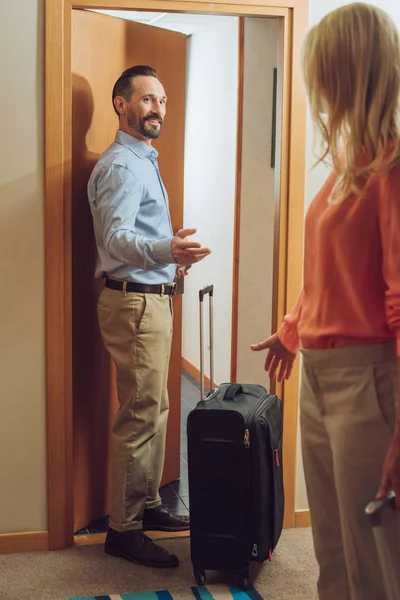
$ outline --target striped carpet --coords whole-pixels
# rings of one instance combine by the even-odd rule
[[[245,591],[228,585],[218,584],[220,585],[211,585],[191,588],[192,594],[191,599],[196,600],[263,600],[256,590],[252,587]],[[169,592],[165,590],[163,591],[128,593],[113,595],[108,595],[72,598],[68,600],[174,600],[174,596]],[[189,589],[187,594],[190,594]]]

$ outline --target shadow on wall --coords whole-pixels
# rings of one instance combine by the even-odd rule
[[[87,183],[99,156],[87,149],[86,137],[91,125],[94,108],[93,95],[87,79],[73,73],[72,102],[72,297],[73,329],[74,451],[74,486],[75,532],[90,522],[107,514],[107,494],[108,486],[104,484],[108,477],[109,435],[112,416],[110,409],[111,370],[109,357],[103,346],[97,319],[96,306],[98,296],[103,286],[102,280],[95,280],[94,273],[97,255],[91,214],[87,196]]]

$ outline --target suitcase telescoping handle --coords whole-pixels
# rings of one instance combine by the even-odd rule
[[[214,286],[210,285],[205,287],[199,291],[199,302],[200,324],[200,374],[201,400],[204,399],[205,386],[204,381],[204,324],[203,311],[204,297],[209,294],[209,318],[210,340],[210,392],[213,392],[214,378],[214,359],[213,336],[213,296]]]
[[[390,492],[387,497],[381,500],[376,500],[368,504],[365,511],[370,520],[372,527],[379,558],[380,565],[385,585],[386,591],[390,600],[400,600],[400,589],[389,546],[387,538],[382,523],[383,512],[388,509],[395,510],[396,497],[394,492]]]

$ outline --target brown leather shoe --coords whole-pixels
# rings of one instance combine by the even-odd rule
[[[118,532],[110,528],[107,533],[105,545],[105,552],[113,556],[120,557],[132,562],[145,566],[160,568],[164,568],[177,567],[179,563],[178,557],[168,552],[163,548],[156,544],[147,536],[141,531],[134,531]]]
[[[188,516],[173,515],[165,506],[161,505],[154,509],[148,509],[144,511],[143,518],[143,530],[173,532],[186,531],[190,529],[190,521]]]

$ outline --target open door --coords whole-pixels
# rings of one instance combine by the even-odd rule
[[[136,64],[149,65],[156,69],[168,95],[168,111],[162,135],[154,145],[160,153],[159,160],[161,173],[169,195],[172,224],[175,232],[183,225],[183,177],[186,63],[186,35],[87,11],[73,10],[72,19],[72,209],[73,373],[74,513],[74,532],[108,514],[109,462],[109,438],[114,414],[118,406],[114,370],[102,342],[97,323],[96,308],[97,298],[103,283],[94,279],[96,252],[86,188],[90,174],[99,156],[113,141],[119,122],[112,107],[111,94],[114,83],[122,71]],[[169,378],[170,412],[167,436],[167,449],[163,480],[163,485],[179,477],[180,457],[181,349],[182,297],[177,295],[174,299],[174,329]]]

